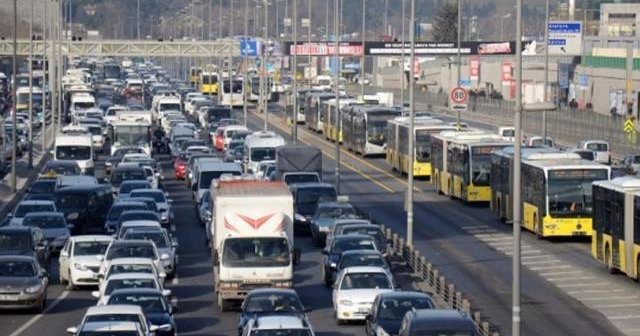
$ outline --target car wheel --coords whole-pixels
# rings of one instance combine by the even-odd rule
[[[59,284],[65,286],[67,285],[68,281],[69,280],[64,279],[62,272],[60,272],[59,275]]]
[[[75,287],[72,280],[71,275],[69,270],[68,276],[68,280],[66,284],[66,290],[70,291],[74,289]]]
[[[344,324],[344,320],[340,319],[337,314],[337,310],[335,313],[335,318],[337,326],[338,325],[342,325]]]

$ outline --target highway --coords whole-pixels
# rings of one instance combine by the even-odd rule
[[[640,335],[640,317],[638,313],[638,284],[623,276],[612,276],[590,256],[588,242],[568,240],[537,240],[533,234],[523,232],[522,333],[528,335]],[[485,207],[469,206],[437,194],[427,181],[416,181],[414,244],[440,271],[470,298],[471,302],[505,334],[509,334],[511,323],[511,226],[503,224]],[[403,209],[403,203],[406,179],[393,173],[383,158],[362,158],[342,149],[342,177],[343,193],[349,195],[351,201],[367,211],[377,220],[404,236],[406,219]],[[300,142],[321,147],[325,155],[325,163],[334,166],[335,145],[324,140],[322,135],[309,132],[303,125],[298,128]],[[290,139],[289,129],[284,125],[281,112],[269,116],[272,129]],[[263,118],[252,116],[249,121],[250,128],[263,127]],[[488,125],[481,125],[488,129],[493,129]]]

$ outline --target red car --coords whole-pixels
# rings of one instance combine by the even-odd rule
[[[187,155],[182,154],[177,157],[174,161],[174,166],[175,178],[179,180],[181,180],[185,179],[186,170],[186,166],[188,159]]]
[[[223,151],[224,149],[224,132],[225,128],[223,127],[219,127],[216,131],[214,142],[215,149],[219,151]]]

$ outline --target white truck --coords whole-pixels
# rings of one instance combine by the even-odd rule
[[[212,204],[211,225],[209,229],[210,245],[212,250],[215,287],[217,302],[221,310],[228,310],[230,301],[242,301],[250,291],[257,288],[292,288],[294,279],[293,274],[294,266],[299,260],[300,250],[293,248],[293,196],[283,182],[267,182],[240,178],[230,179],[222,178],[211,186],[209,199]]]

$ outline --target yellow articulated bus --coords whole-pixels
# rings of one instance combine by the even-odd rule
[[[413,169],[414,177],[425,178],[430,178],[432,175],[431,150],[431,136],[446,131],[454,131],[458,128],[445,123],[440,119],[429,117],[418,117],[414,118],[414,153],[410,156],[408,152],[409,131],[410,127],[408,117],[398,117],[388,122],[387,135],[386,161],[392,166],[393,170],[397,171],[401,174],[406,174],[409,170],[410,160],[414,160]]]
[[[326,139],[335,142],[337,141],[342,142],[342,125],[340,122],[341,119],[336,108],[336,98],[331,98],[322,103],[320,112],[321,114],[321,119],[324,120],[323,127],[323,132]],[[351,97],[341,97],[339,101],[340,110],[344,111],[345,107],[358,104],[358,100]]]
[[[592,252],[593,257],[606,265],[611,273],[619,271],[636,280],[640,279],[640,179],[632,176],[626,176],[607,181],[593,182],[593,215]]]
[[[610,176],[610,167],[583,159],[578,154],[563,152],[547,148],[539,149],[527,148],[522,150],[521,165],[522,205],[522,227],[536,234],[538,238],[549,237],[592,236],[592,184],[597,181],[608,180]],[[513,148],[508,148],[493,154],[491,168],[492,210],[504,221],[513,221],[512,197],[513,177],[511,172],[513,165]]]
[[[432,147],[431,151],[433,175],[431,180],[438,192],[468,202],[490,202],[491,198],[490,178],[491,162],[491,152],[507,147],[512,146],[513,143],[502,139],[496,134],[477,131],[463,132],[452,132],[446,131],[431,137]]]
[[[218,95],[218,90],[219,74],[216,72],[204,71],[200,73],[198,82],[199,86],[199,90],[202,94],[207,95]]]
[[[191,67],[189,73],[189,79],[191,87],[196,88],[197,88],[200,80],[200,75],[202,72],[202,68],[198,67]]]

